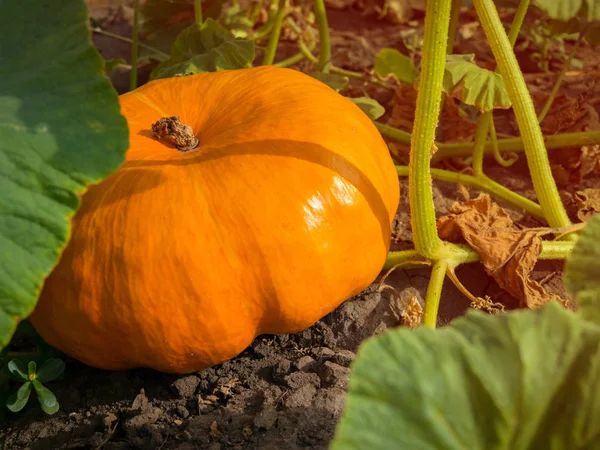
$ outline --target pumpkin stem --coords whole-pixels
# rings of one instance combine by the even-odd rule
[[[159,140],[164,140],[172,144],[181,152],[186,152],[197,148],[199,144],[199,139],[194,136],[192,128],[188,125],[182,123],[177,115],[170,117],[164,117],[160,119],[152,125],[153,136]]]

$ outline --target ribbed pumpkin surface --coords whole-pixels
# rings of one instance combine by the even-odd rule
[[[166,372],[187,373],[236,357],[260,333],[293,333],[306,328],[373,282],[382,267],[389,247],[391,223],[399,202],[399,181],[386,146],[372,122],[354,104],[320,82],[295,70],[265,67],[156,80],[120,97],[121,107],[130,127],[130,145],[124,165],[110,177],[89,189],[73,222],[72,236],[58,264],[45,283],[41,297],[31,319],[37,330],[50,344],[91,366],[109,369],[148,367]],[[201,141],[198,149],[184,153],[152,136],[151,125],[162,117],[179,116]]]

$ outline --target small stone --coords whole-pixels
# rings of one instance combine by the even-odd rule
[[[345,367],[349,367],[356,357],[355,353],[349,350],[341,350],[336,352],[334,356],[329,360],[332,362],[340,365]]]
[[[172,388],[176,391],[181,398],[189,398],[193,397],[200,382],[200,380],[196,375],[191,375],[180,378],[176,380],[171,384]]]
[[[178,416],[184,419],[188,417],[189,417],[190,414],[187,408],[181,405],[178,405],[176,408],[176,412]]]
[[[263,405],[274,405],[280,400],[283,393],[282,389],[279,386],[271,385],[261,391],[263,399]]]
[[[178,419],[174,419],[173,422],[174,424],[180,426],[178,425],[182,425],[183,421],[182,423],[182,420]]]
[[[176,448],[175,446],[175,450],[194,450],[198,448],[193,444],[189,442],[181,442]]]
[[[284,378],[290,371],[292,366],[292,364],[289,360],[285,359],[280,361],[279,362],[278,364],[274,366],[273,371],[273,378],[276,380],[280,380]]]
[[[151,425],[155,423],[159,418],[162,414],[162,410],[157,407],[148,407],[145,411],[131,418],[126,421],[128,427],[140,427],[146,425]]]
[[[286,407],[291,408],[297,408],[301,407],[308,408],[312,405],[312,400],[315,396],[317,392],[317,388],[311,384],[306,384],[301,387],[291,392],[288,396],[284,398],[283,402]]]
[[[131,409],[134,410],[139,410],[143,411],[147,409],[149,405],[149,401],[146,395],[145,394],[145,390],[142,388],[139,393],[135,398],[132,404]]]
[[[114,414],[109,412],[109,413],[106,414],[103,419],[103,423],[105,427],[109,427],[117,420],[117,416]]]
[[[337,418],[340,417],[343,411],[345,403],[345,396],[346,392],[340,388],[335,387],[321,390],[316,400],[315,398],[315,403],[314,407],[326,410],[331,413]]]
[[[325,360],[330,358],[335,355],[335,352],[329,348],[325,347],[318,347],[313,349],[312,348],[311,354],[316,358],[320,360]]]
[[[306,372],[310,371],[314,366],[316,362],[311,356],[306,355],[298,359],[295,363],[296,368],[301,371]]]
[[[313,385],[318,388],[321,382],[320,377],[315,373],[295,372],[283,378],[285,382],[291,389],[297,389],[307,384]]]
[[[272,406],[265,406],[254,418],[253,422],[255,427],[260,429],[269,430],[274,426],[278,416],[276,409]]]
[[[350,369],[329,361],[327,361],[317,368],[317,373],[321,379],[322,383],[326,386],[333,387],[337,387],[343,389],[347,389],[348,379],[350,373]]]
[[[256,344],[253,348],[255,354],[264,357],[262,358],[266,358],[274,355],[274,351],[275,352],[273,347],[264,342],[259,342],[261,343]]]

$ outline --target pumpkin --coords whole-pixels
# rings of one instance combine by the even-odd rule
[[[72,233],[58,263],[44,283],[38,303],[29,319],[46,342],[88,365],[113,370],[146,367],[170,373],[189,373],[227,360],[241,353],[257,335],[292,333],[307,328],[374,281],[384,264],[391,240],[391,224],[399,203],[399,181],[386,145],[373,123],[356,105],[316,79],[292,69],[261,67],[155,80],[120,97],[121,112],[128,120],[130,145],[123,165],[112,175],[88,189],[72,222]]]

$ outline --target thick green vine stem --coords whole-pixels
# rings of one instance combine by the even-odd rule
[[[314,11],[316,20],[318,25],[320,50],[319,55],[319,67],[322,73],[328,73],[331,65],[331,50],[330,35],[327,17],[325,4],[324,0],[314,0]]]
[[[138,54],[139,48],[138,49],[139,33],[139,0],[135,0],[134,5],[133,29],[132,33],[131,60],[130,85],[130,92],[137,88],[138,69],[137,71],[138,58]]]
[[[435,262],[433,266],[426,294],[423,321],[422,325],[435,328],[437,323],[437,319],[443,284],[448,266],[448,261],[445,259],[440,259]]]
[[[584,132],[567,133],[545,136],[543,137],[546,144],[547,149],[556,149],[589,145],[600,145],[600,131],[588,131]],[[461,143],[444,143],[436,142],[437,151],[432,158],[433,163],[438,162],[447,158],[467,156],[471,155],[473,150],[473,144],[469,142]],[[406,146],[410,146],[411,138],[411,134],[403,130],[375,121],[374,123],[384,138],[392,140]],[[524,152],[524,146],[523,141],[520,137],[499,139],[497,140],[498,150],[502,152]],[[485,152],[490,153],[493,151],[492,142],[488,139],[485,146]]]
[[[279,0],[278,4],[278,8],[273,26],[262,64],[265,65],[272,65],[274,61],[276,54],[278,44],[284,19],[286,14],[287,6],[287,0]]]
[[[538,257],[539,260],[547,260],[566,259],[573,249],[575,244],[575,241],[542,241],[542,251]],[[423,260],[416,250],[410,249],[411,250],[393,251],[389,252],[386,261],[382,270],[388,270],[397,265],[402,263],[404,267],[410,267],[404,265],[412,261],[417,262]],[[450,266],[455,267],[462,264],[473,263],[480,261],[480,257],[477,252],[467,245],[461,244],[452,244],[454,251],[453,257],[449,261]],[[422,265],[417,266],[422,268]]]
[[[194,1],[195,22],[198,26],[203,23],[202,0],[194,0]]]
[[[483,175],[483,161],[485,150],[485,144],[491,127],[493,127],[494,120],[493,115],[493,110],[482,113],[478,121],[473,152],[473,161],[472,165],[474,174],[477,176]],[[521,0],[518,7],[512,22],[508,34],[508,38],[512,49],[513,48],[517,38],[528,8],[530,0]],[[493,147],[495,157],[499,154],[498,149]],[[496,73],[499,70],[497,66]]]
[[[437,233],[435,209],[431,181],[430,164],[431,156],[434,152],[434,138],[440,110],[440,102],[445,65],[451,0],[429,0],[426,6],[420,78],[413,129],[409,165],[409,193],[413,236],[416,249],[428,259],[435,260],[443,258],[444,246]]]
[[[454,183],[477,188],[486,192],[511,204],[516,207],[524,210],[535,217],[543,220],[544,216],[540,205],[514,192],[491,179],[484,174],[477,176],[469,175],[443,169],[431,168],[431,175],[433,179],[441,181]],[[404,166],[396,166],[396,171],[399,176],[407,176],[409,172],[408,167]]]
[[[493,0],[474,0],[474,5],[486,36],[506,85],[513,107],[524,145],[528,163],[534,187],[546,219],[551,227],[558,228],[570,225],[569,219],[560,198],[557,186],[553,178],[547,153],[541,129],[537,120],[535,109],[522,73],[495,6]]]

